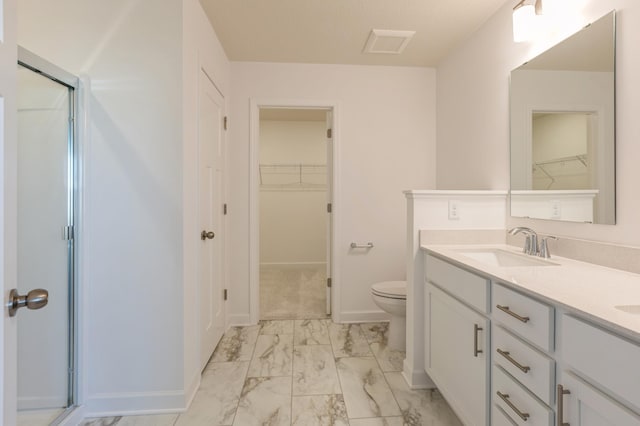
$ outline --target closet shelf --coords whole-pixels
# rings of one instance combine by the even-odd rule
[[[548,179],[549,183],[546,189],[549,190],[556,182],[558,178],[577,177],[588,175],[588,169],[587,154],[581,154],[579,155],[557,158],[533,163],[532,167],[533,179]]]
[[[554,164],[560,164],[560,165],[571,162],[577,162],[581,164],[585,167],[587,167],[587,154],[581,154],[579,155],[571,156],[552,159],[534,163],[534,167],[537,166],[542,166]]]
[[[260,164],[259,169],[260,185],[261,189],[270,189],[274,190],[283,189],[296,189],[325,190],[327,186],[327,169],[326,165],[318,164],[308,164],[300,163],[298,164]]]

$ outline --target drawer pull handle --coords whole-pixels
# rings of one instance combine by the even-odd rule
[[[530,414],[521,411],[509,400],[509,396],[508,394],[504,394],[499,391],[497,391],[497,395],[519,416],[523,421],[527,421],[530,416]]]
[[[515,318],[524,323],[526,323],[531,319],[528,317],[524,317],[517,314],[509,309],[509,306],[496,305],[497,308],[502,311]]]
[[[478,354],[483,352],[482,350],[478,349],[478,332],[484,330],[476,324],[474,324],[474,357],[478,357]]]
[[[518,362],[513,358],[510,356],[510,352],[506,351],[504,351],[498,348],[497,352],[505,358],[524,373],[527,373],[532,369],[528,366],[524,366]]]
[[[563,395],[570,394],[570,391],[563,388],[562,384],[558,384],[557,387],[557,426],[569,426],[569,423],[565,423],[563,419],[564,413],[564,404]]]

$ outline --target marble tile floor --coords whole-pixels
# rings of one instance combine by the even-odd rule
[[[65,410],[63,409],[44,409],[40,410],[30,410],[18,411],[17,416],[17,426],[45,426],[49,425],[57,419]]]
[[[326,318],[326,265],[260,265],[260,307],[261,319],[265,320],[282,319],[306,319],[310,318],[321,319]]]
[[[386,346],[388,328],[386,323],[348,324],[335,324],[326,319],[308,319],[304,320],[265,320],[256,326],[231,328],[222,339],[203,373],[201,385],[189,409],[185,413],[171,415],[116,417],[84,420],[81,426],[251,426],[255,425],[318,426],[459,426],[460,422],[437,390],[410,390],[400,373],[405,353],[391,350]]]

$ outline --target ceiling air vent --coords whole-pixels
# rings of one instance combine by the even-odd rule
[[[372,29],[365,45],[363,53],[382,54],[400,54],[405,48],[415,33],[415,31],[406,31],[386,30]]]

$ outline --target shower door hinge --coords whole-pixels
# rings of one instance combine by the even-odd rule
[[[74,230],[73,226],[63,226],[62,229],[62,239],[66,241],[68,241],[73,240],[74,236]]]
[[[228,298],[228,293],[227,289],[224,289],[223,294],[223,299],[225,302]]]
[[[327,287],[331,288],[332,286],[332,280],[331,278],[327,278]]]
[[[226,115],[223,120],[223,126],[224,130],[227,130],[228,126],[228,118]]]
[[[332,205],[333,204],[329,203],[327,205],[327,213],[332,213]]]
[[[333,129],[329,128],[327,130],[327,138],[330,139],[332,138],[332,130]]]
[[[226,215],[227,215],[228,212],[228,208],[226,203],[224,204],[223,205],[223,214]]]

